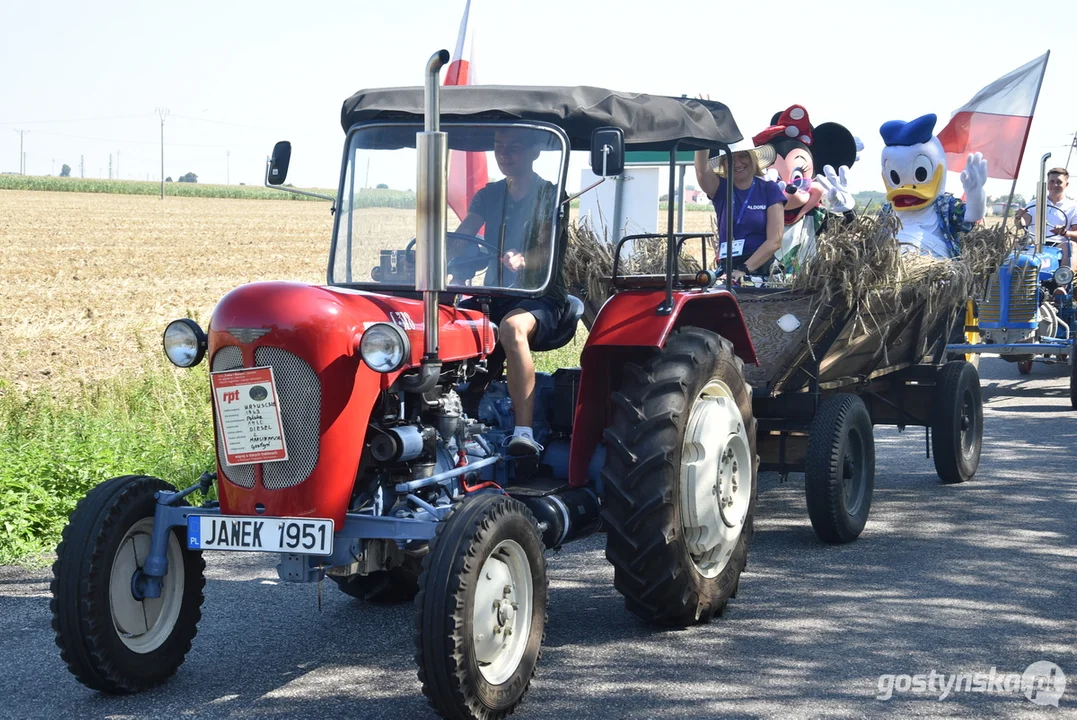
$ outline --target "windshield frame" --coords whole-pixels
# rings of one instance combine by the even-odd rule
[[[567,178],[571,153],[571,145],[567,135],[560,126],[541,121],[475,120],[442,122],[439,129],[446,132],[454,126],[477,127],[513,127],[539,129],[552,132],[561,142],[561,158],[557,181],[558,210],[553,225],[553,236],[554,250],[551,254],[551,266],[541,287],[533,289],[524,289],[490,286],[452,285],[446,280],[445,292],[480,297],[539,297],[546,294],[553,280],[560,254],[564,251],[556,246],[561,238],[563,224],[567,222],[569,207],[563,200],[567,186]],[[416,292],[415,284],[383,283],[371,281],[333,281],[333,270],[340,237],[343,210],[339,206],[334,216],[331,242],[326,271],[326,284],[330,287],[339,287],[378,293]],[[422,117],[397,121],[380,121],[354,124],[347,133],[344,142],[337,198],[351,197],[345,187],[351,160],[353,138],[358,132],[373,128],[415,125],[417,133],[424,131]],[[353,185],[358,171],[352,171],[352,181]],[[446,206],[446,213],[451,215],[452,211]]]

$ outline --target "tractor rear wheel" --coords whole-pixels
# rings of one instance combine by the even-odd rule
[[[534,515],[520,502],[502,495],[484,493],[465,498],[439,526],[423,565],[416,602],[416,659],[421,687],[431,706],[444,717],[489,720],[502,718],[513,712],[527,690],[540,657],[546,619],[547,583],[544,548]]]
[[[756,425],[752,412],[750,388],[744,378],[742,361],[734,354],[732,344],[713,332],[686,326],[671,333],[664,348],[651,354],[642,364],[626,363],[621,388],[613,394],[613,421],[604,433],[608,451],[603,476],[605,487],[605,506],[602,515],[607,528],[606,556],[615,568],[615,587],[624,597],[627,610],[650,622],[681,627],[707,621],[723,612],[729,598],[736,594],[741,573],[746,564],[757,491]]]
[[[936,404],[932,429],[932,452],[938,476],[945,483],[958,483],[966,481],[974,475],[978,467],[983,437],[983,417],[982,398],[978,373],[975,367],[963,361],[952,361],[943,366],[939,372],[936,384]]]
[[[115,694],[138,692],[167,680],[182,664],[196,634],[203,598],[205,565],[200,552],[187,549],[181,527],[169,534],[166,554],[168,566],[159,598],[140,597],[137,582],[150,549],[157,491],[174,491],[173,487],[159,479],[145,476],[122,476],[100,483],[75,507],[57,548],[51,585],[52,624],[63,661],[79,681],[92,689]]]
[[[808,512],[813,528],[820,539],[833,544],[848,543],[858,538],[865,526],[870,511],[874,486],[875,458],[871,417],[861,398],[855,395],[840,393],[823,398],[810,427],[808,450],[805,463],[805,495]]]

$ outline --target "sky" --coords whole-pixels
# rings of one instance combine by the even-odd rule
[[[58,175],[63,164],[92,177],[113,177],[160,180],[162,113],[164,117],[164,173],[174,178],[193,171],[201,182],[262,184],[266,158],[276,140],[289,139],[294,146],[289,181],[299,186],[336,188],[345,136],[338,117],[344,98],[363,88],[422,84],[426,59],[439,48],[454,49],[465,0],[280,2],[276,0],[80,1],[21,2],[1,0],[0,21],[0,172],[18,172],[21,141],[28,175]],[[1051,56],[1018,181],[1017,192],[1032,195],[1042,153],[1054,153],[1050,166],[1064,164],[1076,128],[1077,2],[933,0],[791,3],[727,2],[547,0],[472,0],[476,77],[482,84],[593,85],[622,91],[694,96],[703,93],[728,105],[745,137],[763,130],[774,113],[798,102],[806,107],[814,123],[841,122],[866,145],[849,175],[851,190],[881,190],[879,125],[890,119],[908,120],[932,111],[940,117],[936,130],[981,87],[1051,49]],[[989,180],[988,194],[1008,192],[1010,181]],[[951,173],[947,189],[960,193],[959,177]],[[580,183],[574,168],[569,186]]]

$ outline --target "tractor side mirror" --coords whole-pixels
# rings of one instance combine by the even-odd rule
[[[280,141],[274,146],[270,160],[269,167],[267,171],[267,184],[272,185],[282,185],[286,178],[290,161],[291,145],[289,141]]]
[[[592,172],[596,175],[602,177],[618,176],[624,172],[625,150],[624,131],[620,127],[609,126],[597,128],[591,134],[591,154],[590,163]]]

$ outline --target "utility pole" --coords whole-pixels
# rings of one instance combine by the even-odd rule
[[[230,184],[230,150],[226,150],[226,184]]]
[[[121,178],[120,173],[120,150],[117,150],[116,155],[116,178],[119,179]]]
[[[109,162],[108,179],[111,180],[113,179],[113,161],[111,153],[109,157]]]
[[[370,158],[368,157],[366,168],[366,171],[364,185],[364,189],[369,189],[369,180],[370,162]]]
[[[1065,166],[1068,172],[1068,167],[1073,150],[1077,145],[1077,132],[1075,132],[1072,140],[1070,146]]]
[[[80,177],[83,178],[85,177],[84,170],[84,156],[80,154],[80,161],[79,165],[80,171]]]
[[[52,166],[51,175],[55,176],[55,158],[52,158]]]
[[[163,201],[165,194],[164,154],[164,129],[165,119],[169,113],[169,109],[158,107],[155,112],[160,116],[161,120],[161,198]]]
[[[13,131],[18,133],[20,137],[20,149],[19,153],[20,163],[20,174],[25,175],[25,153],[23,149],[23,141],[24,135],[28,133],[30,130],[17,129]]]

